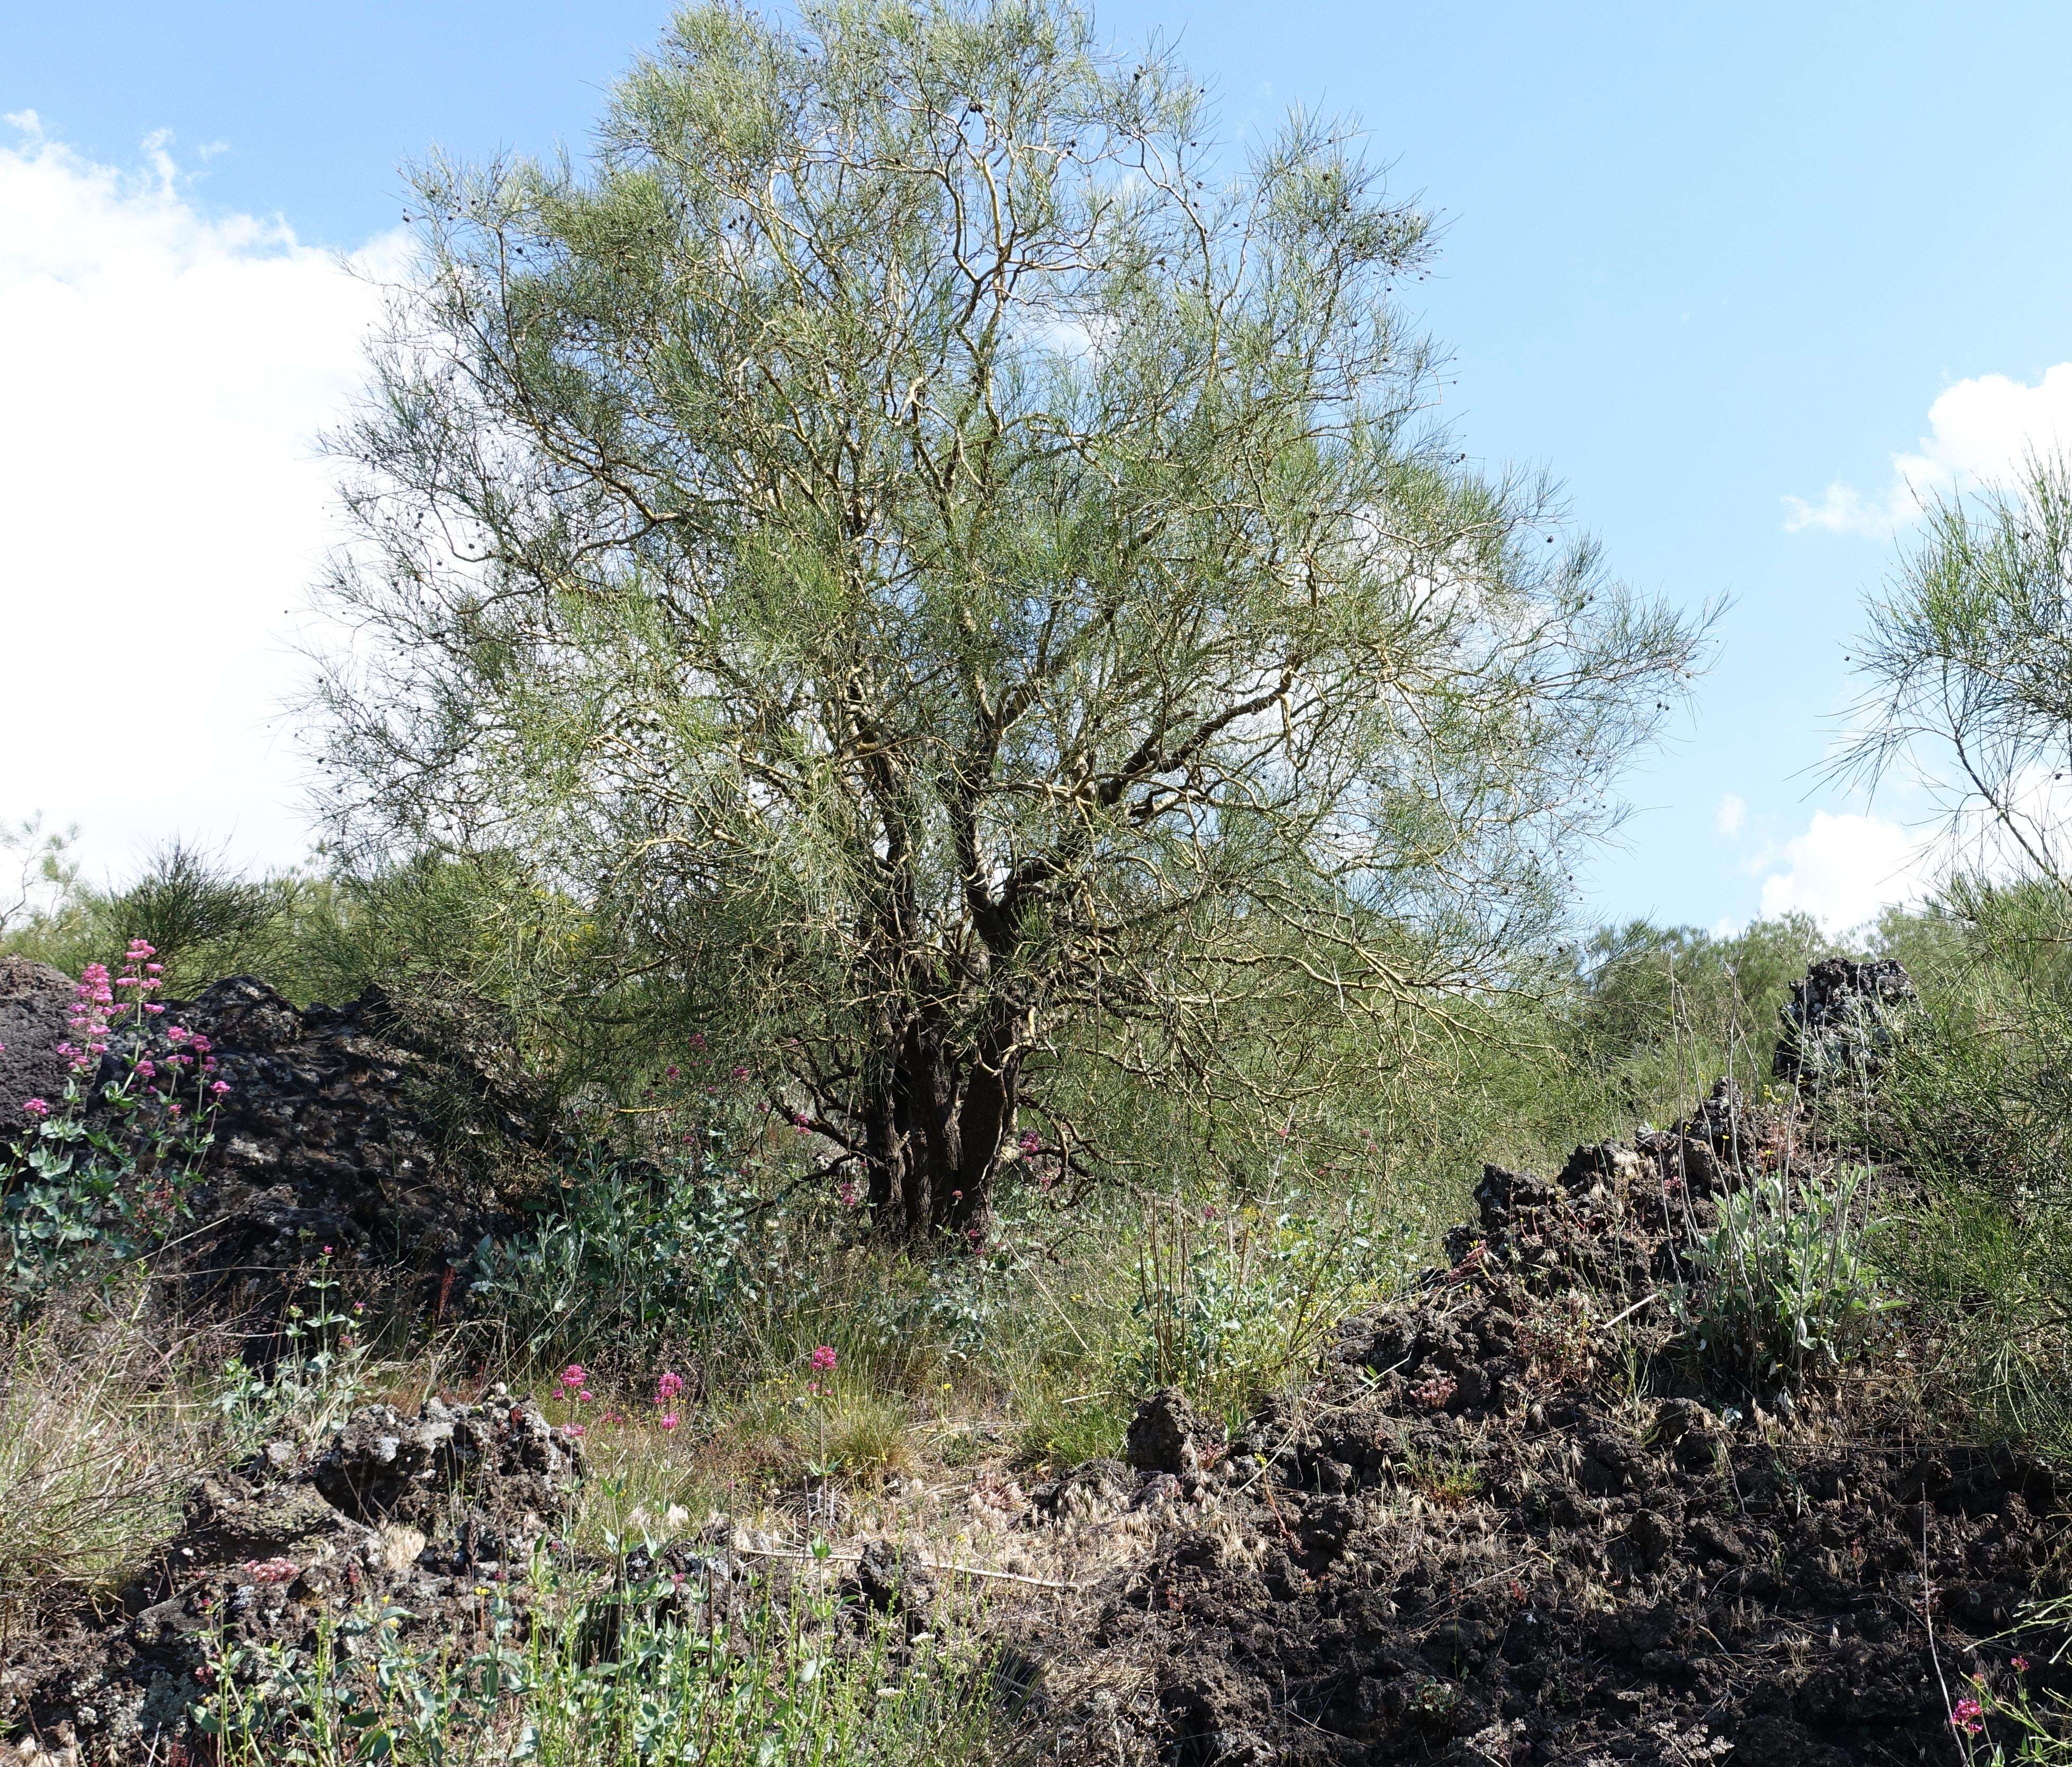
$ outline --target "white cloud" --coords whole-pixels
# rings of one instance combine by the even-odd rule
[[[1893,455],[1893,479],[1884,492],[1869,496],[1843,483],[1831,484],[1817,503],[1787,496],[1786,527],[1794,531],[1811,527],[1884,538],[1914,519],[1925,499],[2007,476],[2028,452],[2072,447],[2072,361],[2050,367],[2033,386],[1996,373],[1961,381],[1943,390],[1929,409],[1930,434],[1918,441],[1914,451]]]
[[[8,117],[23,138],[0,153],[0,620],[10,659],[0,704],[0,819],[42,809],[53,822],[80,823],[91,866],[125,866],[139,850],[175,833],[228,846],[244,863],[288,863],[306,851],[297,753],[278,708],[300,673],[293,641],[306,588],[333,534],[328,480],[314,442],[361,380],[361,340],[380,304],[379,291],[274,220],[205,214],[194,202],[161,136],[144,143],[144,167],[126,171],[89,162],[45,136],[33,112]]]
[[[1730,839],[1739,836],[1746,823],[1746,804],[1738,794],[1727,793],[1721,800],[1716,811],[1716,827],[1720,834]]]
[[[1764,863],[1760,911],[1766,918],[1798,911],[1810,913],[1831,932],[1840,933],[1860,926],[1892,904],[1918,900],[1924,892],[1930,858],[1930,843],[1892,821],[1869,814],[1815,811],[1807,830],[1785,843],[1779,867],[1774,856]]]

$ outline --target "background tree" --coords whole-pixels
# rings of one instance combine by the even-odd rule
[[[1608,782],[1667,711],[1698,651],[1697,624],[1605,584],[1588,543],[1558,541],[1544,485],[1475,476],[1427,422],[1431,363],[1392,296],[1426,262],[1426,218],[1389,196],[1345,131],[1299,116],[1223,176],[1200,93],[1168,59],[1110,56],[1067,5],[808,4],[796,27],[727,5],[693,7],[616,92],[593,166],[433,164],[415,179],[422,274],[397,301],[370,409],[343,441],[358,537],[329,585],[356,639],[321,682],[338,820],[364,841],[503,849],[587,916],[590,961],[567,999],[658,1003],[686,1022],[758,1025],[775,1094],[865,1172],[879,1221],[902,1236],[978,1225],[1024,1132],[1080,1160],[1106,1101],[1153,1087],[1273,1120],[1348,1059],[1369,1063],[1493,985],[1559,916],[1570,853],[1617,817]]]
[[[1856,645],[1855,669],[1866,684],[1852,735],[1835,761],[1836,773],[1876,786],[1897,767],[1906,767],[1939,798],[1958,855],[1990,871],[2016,868],[2064,892],[2072,888],[2072,858],[2065,850],[2066,778],[2072,768],[2072,464],[2040,455],[2029,458],[2012,482],[1937,500],[1926,510],[1924,534],[1901,558],[1885,593],[1869,600],[1868,630]]]

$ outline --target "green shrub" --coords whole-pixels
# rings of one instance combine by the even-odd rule
[[[1704,1360],[1758,1380],[1796,1388],[1808,1375],[1838,1366],[1860,1350],[1878,1315],[1893,1304],[1868,1254],[1864,1221],[1866,1172],[1851,1167],[1826,1185],[1777,1172],[1762,1174],[1720,1201],[1718,1224],[1686,1251],[1691,1278],[1671,1292],[1679,1322]]]
[[[310,1649],[216,1643],[210,1692],[198,1717],[225,1767],[291,1760],[322,1767],[380,1759],[413,1765],[527,1760],[549,1767],[633,1767],[692,1761],[709,1767],[849,1767],[849,1763],[974,1763],[993,1758],[993,1678],[982,1656],[926,1634],[907,1649],[902,1626],[871,1623],[860,1645],[844,1643],[824,1572],[785,1602],[768,1592],[735,1623],[693,1621],[669,1579],[649,1576],[593,1589],[569,1588],[551,1563],[534,1565],[534,1610],[546,1623],[523,1621],[501,1596],[487,1592],[485,1632],[458,1649],[430,1650],[403,1635],[404,1613],[372,1609],[318,1628]],[[608,1654],[595,1649],[601,1631],[615,1640]]]

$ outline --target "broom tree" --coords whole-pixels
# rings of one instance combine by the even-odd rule
[[[413,175],[419,270],[396,296],[368,408],[340,441],[355,533],[327,586],[352,636],[322,676],[324,743],[340,825],[367,841],[508,853],[586,916],[610,972],[571,982],[570,999],[631,986],[705,1024],[758,1019],[786,1103],[860,1174],[882,1227],[902,1238],[982,1225],[999,1173],[1033,1143],[1084,1159],[1088,1096],[1238,1097],[1270,1123],[1297,1097],[1318,1050],[1373,1055],[1508,978],[1560,915],[1571,853],[1611,825],[1618,765],[1651,739],[1695,661],[1703,624],[1605,583],[1592,545],[1568,535],[1544,482],[1471,472],[1433,420],[1433,359],[1398,301],[1428,262],[1428,218],[1390,194],[1350,131],[1299,115],[1244,153],[1212,140],[1202,93],[1166,56],[1118,56],[1063,0],[841,0],[784,22],[729,4],[693,6],[617,89],[589,163],[430,164]]]

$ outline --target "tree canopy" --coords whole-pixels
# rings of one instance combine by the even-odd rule
[[[1428,217],[1392,195],[1349,128],[1298,114],[1244,153],[1215,139],[1205,97],[1170,57],[1104,50],[1087,14],[1059,0],[843,0],[780,21],[734,5],[693,6],[617,89],[590,163],[430,164],[414,176],[420,271],[395,301],[368,410],[340,443],[356,532],[327,587],[355,636],[322,677],[324,739],[340,826],[364,841],[510,852],[595,929],[573,999],[632,989],[690,1024],[758,1023],[788,1105],[861,1172],[887,1229],[913,1235],[982,1223],[998,1172],[1035,1145],[1071,1163],[1099,1158],[1102,1099],[1146,1088],[1277,1114],[1338,1061],[1373,1062],[1476,990],[1503,984],[1560,921],[1572,854],[1617,820],[1618,768],[1655,734],[1698,658],[1703,624],[1611,583],[1540,480],[1475,473],[1433,418],[1433,358],[1399,304],[1432,249]]]

